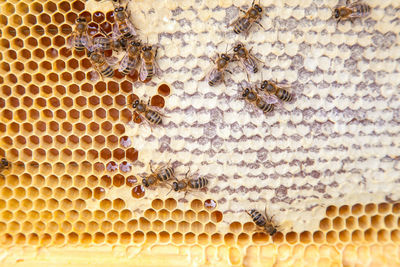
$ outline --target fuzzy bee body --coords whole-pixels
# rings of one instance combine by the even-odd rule
[[[155,125],[161,125],[162,123],[162,115],[156,111],[152,109],[151,109],[142,101],[136,100],[132,105],[133,109],[139,114],[145,118],[148,123]]]
[[[113,31],[113,35],[116,40],[120,37],[121,37],[128,40],[135,37],[137,34],[135,28],[128,18],[128,13],[127,15],[126,9],[121,6],[114,8],[115,25],[114,23]]]
[[[140,51],[141,43],[137,41],[131,41],[128,46],[128,50],[125,55],[120,64],[119,71],[123,74],[127,75],[133,71],[136,67],[139,61],[140,55]]]
[[[267,215],[262,215],[261,213],[254,209],[251,210],[247,212],[252,219],[255,224],[259,227],[264,229],[270,236],[273,236],[277,231],[277,227],[273,224],[272,219],[268,218]]]
[[[116,58],[106,59],[104,55],[102,53],[98,52],[92,52],[89,57],[95,70],[99,72],[100,73],[102,77],[112,78],[114,75],[114,70],[110,65],[110,64],[114,64],[115,60],[117,60]]]
[[[206,187],[208,183],[208,179],[203,177],[200,177],[196,179],[189,179],[188,182],[188,186],[191,188],[196,189],[200,189]]]
[[[260,97],[258,95],[256,91],[248,88],[244,88],[246,89],[243,89],[242,95],[241,97],[245,99],[247,102],[251,103],[257,107],[257,108],[261,109],[264,113],[271,112],[274,110],[274,104],[270,104],[266,102]]]
[[[370,14],[371,8],[369,5],[359,0],[352,3],[350,3],[350,0],[346,0],[346,6],[338,6],[334,8],[332,16],[337,20],[337,24],[341,21],[349,20],[352,22],[357,18],[362,18],[366,17]]]
[[[87,22],[85,18],[83,17],[78,17],[76,21],[76,25],[75,29],[72,33],[67,42],[67,47],[70,48],[74,47],[76,51],[83,51],[86,49],[91,50],[93,45],[91,39],[88,34],[87,29]]]
[[[220,54],[222,55],[217,54],[217,58],[215,62],[215,66],[208,72],[206,76],[205,76],[200,80],[202,80],[206,79],[210,87],[211,86],[215,86],[221,83],[221,82],[225,82],[224,77],[225,71],[229,72],[231,72],[227,70],[228,64],[231,60],[231,56],[230,58],[227,54]]]
[[[279,99],[282,101],[289,102],[290,102],[293,100],[293,96],[289,91],[273,82],[271,81],[265,80],[261,83],[260,90],[270,95],[274,95]]]
[[[263,11],[263,10],[259,4],[254,4],[254,0],[253,1],[251,6],[247,11],[243,11],[245,15],[238,17],[235,21],[230,24],[230,26],[233,26],[233,30],[235,34],[239,34],[243,32],[247,35],[250,29],[254,23],[258,23],[259,24],[258,22],[261,18]]]
[[[175,176],[174,168],[172,167],[168,167],[161,169],[157,174],[157,178],[161,181],[165,181]]]
[[[176,181],[174,182],[173,182],[171,191],[173,190],[177,192],[184,191],[185,191],[185,197],[191,188],[192,189],[201,189],[206,187],[208,183],[208,179],[204,177],[190,178],[188,178],[188,174],[190,171],[190,167],[188,171],[186,174],[184,179],[178,181],[175,177]]]
[[[143,46],[140,55],[142,62],[139,72],[139,77],[141,81],[144,81],[150,79],[156,74],[158,75],[161,72],[156,62],[157,50],[157,49],[154,51],[152,46]]]

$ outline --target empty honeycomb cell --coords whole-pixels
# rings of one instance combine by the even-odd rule
[[[94,221],[89,221],[88,223],[87,221],[86,231],[89,233],[93,233],[97,231],[98,231],[99,227],[98,223]]]
[[[203,210],[204,211],[200,211],[197,215],[197,219],[199,222],[204,223],[208,222],[210,218],[208,217],[210,217],[208,212]]]
[[[371,226],[375,228],[381,228],[382,226],[382,217],[379,215],[374,215],[376,216],[372,216],[371,219]]]
[[[33,204],[31,200],[29,199],[24,199],[21,201],[21,205],[20,206],[22,210],[28,211],[32,208]]]
[[[25,234],[21,233],[17,233],[19,234],[16,234],[15,239],[15,244],[20,245],[24,245],[26,242],[26,238]]]
[[[377,212],[377,208],[376,204],[372,203],[368,203],[370,204],[365,205],[365,209],[364,210],[366,214],[373,214]]]
[[[8,227],[7,231],[10,233],[14,234],[20,231],[20,224],[18,222],[12,221],[8,223]]]
[[[234,233],[238,233],[242,231],[242,224],[239,222],[232,222],[229,227],[230,231]]]
[[[44,234],[39,238],[40,240],[40,245],[43,246],[48,246],[52,241],[52,236],[50,234],[46,233]]]
[[[151,229],[154,231],[159,232],[164,229],[164,225],[162,221],[158,220],[156,220],[152,222],[151,225]]]
[[[211,213],[211,219],[213,222],[217,222],[217,223],[221,221],[222,221],[223,217],[222,213],[219,211],[215,211]]]
[[[375,242],[377,235],[376,231],[374,229],[370,228],[365,231],[364,232],[364,239],[369,242]]]
[[[119,218],[119,214],[118,212],[114,210],[109,210],[111,211],[108,211],[107,215],[107,219],[111,221],[115,221],[116,220]]]
[[[10,210],[14,210],[18,209],[20,205],[19,206],[19,201],[16,199],[9,199],[7,202],[7,208]],[[4,205],[3,203],[3,209],[5,206],[5,201],[3,201]]]
[[[226,245],[231,246],[235,245],[236,241],[235,239],[235,235],[232,233],[226,233],[224,236],[224,241]]]
[[[342,218],[340,217],[335,217],[332,222],[333,228],[337,230],[339,230],[343,229],[344,225],[344,222]]]
[[[92,241],[92,235],[89,233],[82,233],[80,237],[80,243],[85,245],[86,243],[86,245],[91,243]],[[116,241],[115,239],[114,244]]]
[[[180,221],[178,224],[178,231],[184,233],[188,232],[190,228],[190,226],[188,222],[184,221]]]

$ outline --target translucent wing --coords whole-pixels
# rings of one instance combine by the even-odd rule
[[[118,40],[120,38],[121,34],[121,31],[120,33],[119,28],[117,22],[113,25],[112,37],[114,40]]]
[[[72,35],[68,37],[67,42],[67,48],[70,49],[73,47],[75,38],[77,37],[75,36],[77,35],[73,34]]]
[[[249,57],[243,60],[242,61],[243,64],[245,68],[248,72],[255,73],[258,71],[256,62],[255,61],[250,55]]]
[[[146,65],[144,60],[142,60],[142,62],[139,73],[139,79],[142,81],[146,80],[146,79],[148,75],[147,68],[146,70]]]
[[[118,58],[113,56],[111,57],[106,58],[107,63],[111,66],[117,64],[118,60]]]
[[[129,59],[130,60],[128,52],[127,51],[120,63],[119,68],[118,67],[119,72],[122,72],[122,70],[126,69],[129,63]]]
[[[274,95],[268,94],[264,97],[265,102],[268,104],[275,104],[279,103],[279,99]]]
[[[91,76],[90,80],[94,82],[98,80],[99,80],[100,77],[98,72],[95,70],[93,70],[90,72]]]
[[[126,23],[129,29],[131,34],[135,36],[137,36],[136,29],[135,27],[129,19],[126,19]]]
[[[82,43],[88,50],[92,50],[93,48],[93,44],[91,39],[87,33],[85,34],[81,37]]]

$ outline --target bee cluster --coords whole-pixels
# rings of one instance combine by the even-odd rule
[[[78,17],[76,21],[76,26],[74,31],[68,40],[68,47],[73,48],[77,51],[86,51],[95,71],[92,79],[97,80],[99,75],[103,78],[113,78],[115,71],[113,67],[117,64],[118,60],[115,56],[107,56],[106,51],[124,52],[125,53],[122,59],[119,63],[118,71],[123,75],[130,75],[140,64],[139,71],[139,77],[140,81],[145,82],[151,80],[154,75],[160,76],[161,72],[156,61],[158,47],[144,43],[138,38],[137,30],[131,21],[129,12],[127,10],[127,6],[123,7],[120,0],[112,0],[114,8],[113,15],[114,13],[115,22],[112,28],[112,36],[110,36],[100,27],[101,36],[91,38],[88,33],[88,20],[83,16]]]

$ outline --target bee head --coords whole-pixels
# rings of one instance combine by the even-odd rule
[[[131,41],[130,45],[131,43],[131,46],[135,46],[139,47],[141,45],[140,41]]]
[[[139,104],[139,100],[135,100],[132,105],[133,108],[137,108]]]
[[[277,233],[277,229],[275,227],[273,230],[269,232],[270,236],[272,236],[276,234]]]
[[[230,61],[230,57],[226,54],[221,54],[221,58],[227,61]]]
[[[78,17],[76,20],[77,24],[78,23],[86,22],[86,18],[82,17]]]
[[[257,4],[255,6],[254,4],[254,9],[255,9],[260,13],[263,11],[261,7]]]
[[[333,14],[334,12],[334,16],[337,20],[340,16],[340,12],[338,8],[335,8]]]
[[[250,89],[249,88],[245,88],[244,93],[243,91],[242,97],[245,97],[249,95],[250,93]]]
[[[142,178],[142,183],[145,187],[149,187],[149,185],[148,181],[144,178],[143,180]]]
[[[264,80],[261,85],[261,89],[265,89],[267,87],[268,83],[268,81],[266,80]]]
[[[178,190],[179,192],[179,187],[177,182],[173,182],[172,186],[173,190],[177,192]]]
[[[242,44],[238,43],[240,44],[237,44],[234,48],[234,52],[238,52],[241,47],[242,49]]]
[[[8,161],[4,158],[3,159],[2,157],[1,162],[3,166],[8,166]]]

